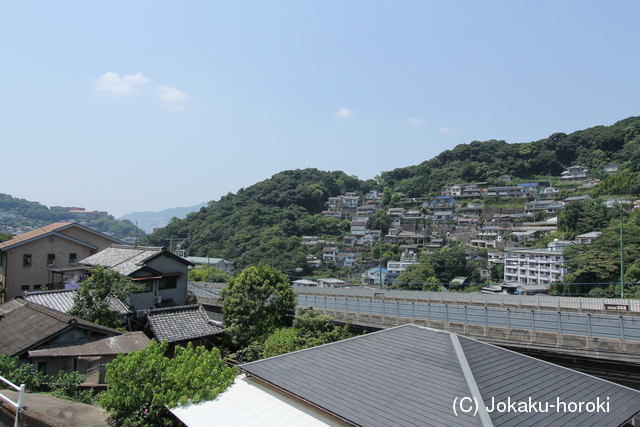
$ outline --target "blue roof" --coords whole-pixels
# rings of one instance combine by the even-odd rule
[[[517,184],[517,186],[537,186],[540,184],[536,183],[519,183],[521,184]]]

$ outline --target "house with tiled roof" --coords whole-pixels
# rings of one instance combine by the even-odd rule
[[[58,345],[76,343],[85,340],[92,340],[122,335],[121,331],[99,325],[28,301],[18,297],[0,306],[0,352],[13,357],[17,356],[20,360],[30,363],[34,362],[29,352]],[[56,374],[61,370],[69,372],[74,369],[73,359],[66,359],[39,360],[39,369],[48,374]]]
[[[148,309],[163,306],[178,306],[186,304],[187,296],[188,267],[194,267],[193,263],[168,251],[163,247],[156,247],[117,245],[113,245],[108,248],[79,262],[79,264],[89,267],[100,265],[110,270],[114,270],[138,283],[143,284],[143,289],[139,292],[133,294],[123,301],[138,315]]]
[[[224,329],[220,323],[210,319],[202,305],[188,305],[148,310],[147,315],[148,324],[156,339],[160,342],[165,340],[172,344],[181,345],[191,342],[195,345],[208,345],[214,337],[223,333]]]
[[[113,243],[123,243],[119,240],[76,223],[58,222],[16,236],[6,241],[0,243],[0,281],[6,290],[5,301],[25,292],[47,289],[62,289],[67,285],[71,286],[83,272],[84,268],[78,266],[78,261],[106,248]]]
[[[312,348],[240,365],[241,374],[232,386],[212,400],[180,406],[171,410],[187,427],[205,427],[215,419],[216,426],[272,426],[293,425],[316,426],[561,426],[624,426],[640,412],[640,391],[457,334],[409,324],[396,327]],[[536,403],[535,410],[523,410],[521,403]],[[583,411],[576,410],[578,402],[583,402]],[[512,401],[515,410],[506,410]]]

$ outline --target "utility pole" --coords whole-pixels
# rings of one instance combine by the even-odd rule
[[[622,203],[619,204],[620,210],[620,279],[621,295],[621,299],[625,298],[624,297],[624,258],[623,227],[623,214]]]
[[[380,289],[382,289],[382,229],[381,227],[380,238],[380,247],[379,272],[379,279]]]

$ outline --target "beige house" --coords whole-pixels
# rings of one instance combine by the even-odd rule
[[[69,283],[73,281],[73,272],[79,272],[86,268],[78,265],[79,261],[110,246],[114,243],[121,243],[119,240],[76,223],[67,223],[59,222],[19,235],[0,243],[0,289],[4,288],[6,292],[3,300],[7,301],[25,292],[46,289],[61,289],[65,287],[65,280]]]

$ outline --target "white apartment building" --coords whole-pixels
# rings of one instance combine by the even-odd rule
[[[547,249],[525,248],[506,248],[504,251],[504,280],[507,282],[516,282],[524,284],[530,284],[549,285],[560,280],[568,272],[565,267],[564,248],[575,243],[572,242],[566,242],[554,241],[548,245]]]
[[[389,284],[393,283],[398,276],[408,267],[416,263],[416,261],[388,261],[386,273],[387,271],[386,279]]]

